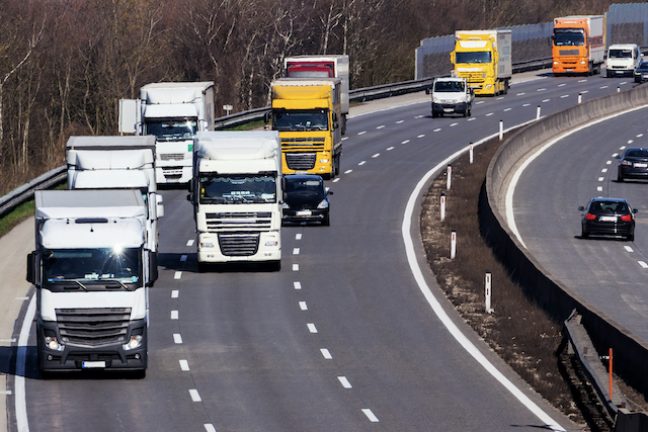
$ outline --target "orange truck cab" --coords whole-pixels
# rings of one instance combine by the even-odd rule
[[[604,60],[605,50],[605,23],[604,16],[598,15],[588,16],[570,16],[555,18],[552,39],[552,71],[555,75],[560,74],[590,74],[599,73]]]

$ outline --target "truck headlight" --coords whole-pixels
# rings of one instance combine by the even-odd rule
[[[320,159],[320,163],[329,163],[329,159],[325,158],[324,159]]]
[[[555,65],[558,65],[559,63],[559,61],[553,61],[554,66]]]
[[[580,63],[582,65],[586,64],[587,62],[585,60],[581,60]]]
[[[126,351],[138,348],[142,345],[143,337],[142,335],[132,335],[130,338],[129,342],[126,344],[122,345],[123,350]]]
[[[45,336],[45,344],[48,349],[56,351],[63,351],[65,347],[65,346],[58,341],[57,337],[53,336]]]
[[[215,244],[213,242],[209,241],[201,241],[200,244],[200,248],[214,248],[215,246]]]
[[[317,208],[320,209],[327,209],[329,206],[329,204],[327,200],[323,200],[318,204]]]
[[[278,246],[279,243],[278,240],[266,240],[265,245],[267,247],[274,247]]]

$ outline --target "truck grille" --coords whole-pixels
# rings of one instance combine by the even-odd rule
[[[315,165],[316,159],[316,153],[285,153],[286,159],[287,164],[289,169],[297,171],[304,171],[313,169]]]
[[[108,345],[126,342],[131,312],[131,308],[85,308],[81,309],[55,309],[62,343],[85,346],[97,346]]]
[[[578,56],[579,54],[579,50],[577,49],[564,49],[566,50],[561,50],[559,51],[561,56]]]
[[[185,156],[183,153],[160,153],[159,156],[161,161],[179,161],[184,160]]]
[[[285,138],[281,139],[282,150],[324,150],[325,138],[323,137],[309,137],[307,138]]]
[[[271,229],[272,216],[271,212],[222,212],[218,213],[206,213],[207,232],[240,231],[260,230]]]
[[[218,235],[219,246],[222,254],[226,256],[242,257],[255,255],[257,253],[258,249],[260,234],[256,233],[234,234],[221,234]]]
[[[162,167],[162,171],[165,178],[171,180],[175,179],[179,179],[182,175],[183,171],[182,167]]]

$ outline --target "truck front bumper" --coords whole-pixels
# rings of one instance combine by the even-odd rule
[[[554,61],[552,65],[552,72],[555,74],[559,74],[578,73],[590,73],[589,62],[581,63],[581,60],[577,59],[572,60],[562,60]]]
[[[209,263],[274,261],[281,261],[281,240],[279,232],[275,231],[267,232],[240,233],[236,232],[210,233],[200,233],[198,237],[198,262]]]
[[[432,102],[432,113],[460,113],[462,114],[467,112],[468,106],[467,102],[449,103],[436,103]]]
[[[128,337],[117,343],[98,346],[84,346],[63,342],[57,323],[41,321],[37,322],[37,340],[39,364],[40,370],[45,372],[99,369],[146,370],[148,357],[147,350],[147,334],[146,319],[129,322],[128,331]],[[125,346],[134,332],[142,335],[141,344],[135,348],[129,350]],[[55,335],[61,344],[59,349],[52,349],[45,344],[46,335]]]
[[[292,151],[290,152],[282,152],[282,174],[288,174],[305,173],[321,175],[331,175],[333,168],[333,156],[330,151],[303,151]]]
[[[192,166],[180,165],[162,165],[155,168],[156,181],[158,184],[187,183],[191,180],[193,172]]]

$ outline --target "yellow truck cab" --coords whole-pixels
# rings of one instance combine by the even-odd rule
[[[317,174],[331,179],[339,173],[342,148],[341,131],[341,81],[336,78],[308,79],[296,78],[283,78],[272,82],[272,129],[279,132],[281,142],[282,162],[282,173],[287,174],[304,173]]]

